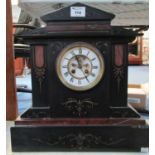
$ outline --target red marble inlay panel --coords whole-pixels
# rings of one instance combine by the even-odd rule
[[[36,46],[35,47],[35,66],[40,68],[41,67],[45,66],[44,65],[44,46],[38,45]]]
[[[18,125],[123,125],[121,124],[126,125],[144,125],[146,123],[145,120],[137,118],[110,118],[112,119],[107,118],[103,118],[99,119],[100,118],[96,119],[98,118],[90,119],[55,119],[49,118],[39,119],[35,119],[29,118],[31,119],[20,119],[15,121],[15,124]]]
[[[115,45],[115,65],[118,66],[122,66],[123,64],[123,45]]]

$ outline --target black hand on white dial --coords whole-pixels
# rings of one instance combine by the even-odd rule
[[[78,68],[81,69],[82,67],[81,61],[79,60],[78,56],[75,56],[76,60],[78,63]]]
[[[81,69],[84,75],[84,76],[88,82],[89,82],[89,81],[83,70]]]
[[[86,80],[89,82],[89,81],[82,68],[82,64],[80,60],[79,61],[78,56],[75,56],[76,59],[78,63],[78,67],[82,72]]]

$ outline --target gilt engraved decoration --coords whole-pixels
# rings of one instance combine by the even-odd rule
[[[114,78],[116,79],[117,83],[117,92],[121,91],[120,90],[121,79],[123,78],[124,72],[124,67],[114,67],[113,71],[114,73]]]
[[[65,102],[61,104],[68,110],[71,111],[73,115],[78,115],[80,117],[88,114],[88,112],[94,108],[94,107],[98,105],[99,104],[92,101],[89,99],[81,99],[83,100],[72,98],[70,98]]]
[[[65,47],[66,43],[58,41],[51,43],[50,46],[50,51],[51,49],[53,56],[55,54],[59,51],[60,51]]]
[[[119,45],[115,45],[115,49],[114,60],[113,58],[114,62],[114,68],[113,66],[114,78],[116,79],[117,83],[117,92],[119,93],[120,91],[121,81],[124,77],[124,64],[126,63],[124,57],[125,59],[124,46],[120,44],[121,45],[117,44]]]
[[[39,84],[39,89],[41,93],[42,90],[42,83],[45,77],[45,68],[35,68],[35,73],[37,80]]]
[[[95,44],[95,45],[99,50],[100,48],[100,52],[101,50],[104,55],[108,50],[108,43],[106,42],[101,41],[97,41]]]
[[[59,145],[65,146],[66,145],[71,148],[81,150],[91,148],[97,145],[102,145],[103,147],[112,146],[122,143],[123,143],[127,140],[125,138],[121,138],[115,137],[117,138],[107,137],[97,136],[90,133],[87,133],[87,134],[79,132],[78,134],[70,134],[63,136],[56,137],[52,136],[50,136],[46,138],[33,138],[32,140],[39,143],[50,146],[54,146]]]

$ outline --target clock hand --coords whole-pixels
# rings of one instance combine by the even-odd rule
[[[82,68],[82,66],[81,64],[81,68],[80,68],[86,80],[89,82],[89,81]]]
[[[82,68],[81,69],[81,70],[84,76],[88,82],[89,82],[89,81]]]
[[[75,56],[76,59],[78,63],[78,67],[82,72],[87,81],[89,82],[89,81],[82,68],[82,65],[80,60],[79,62],[78,56]]]
[[[75,58],[78,63],[78,68],[82,69],[80,68],[82,68],[81,61],[79,61],[78,56],[75,56]]]

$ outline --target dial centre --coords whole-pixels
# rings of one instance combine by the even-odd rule
[[[88,76],[92,69],[92,65],[90,60],[87,56],[83,55],[78,55],[74,56],[70,59],[68,67],[68,69],[72,76],[77,79],[83,79],[87,77],[85,76]]]

